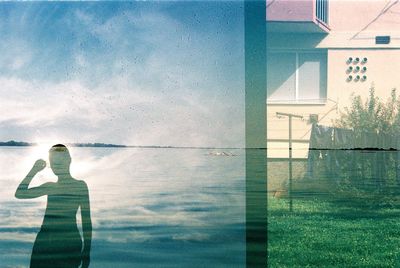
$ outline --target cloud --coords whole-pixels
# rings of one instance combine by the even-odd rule
[[[242,52],[239,45],[229,43],[235,33],[222,31],[208,22],[208,32],[197,28],[160,8],[148,9],[134,9],[122,8],[106,15],[100,15],[95,8],[70,8],[61,15],[52,17],[40,24],[34,24],[38,38],[49,40],[46,47],[31,35],[26,39],[21,34],[14,38],[19,40],[17,47],[27,51],[27,57],[21,52],[21,60],[16,54],[9,64],[16,71],[0,76],[0,93],[5,97],[0,99],[0,124],[5,131],[1,133],[0,139],[15,139],[32,141],[55,137],[66,142],[101,142],[140,145],[153,145],[242,147],[244,143],[244,92]],[[51,32],[57,33],[50,40],[45,30],[51,22]],[[19,33],[27,31],[28,24],[19,26]],[[7,38],[6,43],[12,42]]]
[[[94,88],[88,88],[78,81],[70,81],[57,84],[28,82],[17,78],[0,78],[0,94],[7,97],[0,100],[0,123],[6,131],[10,126],[32,129],[31,133],[11,133],[3,132],[3,139],[21,139],[31,141],[42,140],[46,137],[58,136],[64,138],[66,142],[94,142],[99,141],[140,145],[189,145],[197,146],[228,145],[235,146],[240,134],[228,130],[242,127],[240,119],[232,118],[230,123],[238,125],[224,124],[223,120],[230,117],[229,112],[233,112],[234,107],[230,107],[223,103],[206,103],[202,95],[195,92],[189,95],[157,95],[150,91],[140,89],[133,86],[124,88],[118,78],[110,83]]]
[[[28,200],[17,200],[13,196],[17,186],[37,158],[47,158],[47,151],[52,142],[101,142],[140,145],[215,146],[244,146],[244,78],[242,21],[229,13],[229,7],[215,8],[211,3],[205,4],[215,15],[191,7],[192,3],[181,9],[166,3],[163,7],[157,2],[144,7],[137,3],[44,3],[20,3],[4,7],[0,12],[1,49],[8,52],[0,55],[0,128],[0,140],[20,140],[44,142],[42,146],[35,147],[2,149],[0,156],[0,227],[4,228],[7,239],[26,243],[29,253],[36,232],[42,223],[47,197]],[[126,249],[126,245],[157,245],[167,239],[178,246],[183,242],[204,242],[219,235],[224,242],[233,223],[244,227],[244,156],[239,152],[237,157],[210,157],[207,150],[71,148],[72,160],[72,175],[87,182],[89,186],[95,241],[111,241],[113,247]],[[32,181],[32,186],[57,179],[50,169],[45,169]],[[99,243],[93,247],[93,257],[100,252]],[[20,260],[28,261],[27,254],[21,254]],[[6,260],[4,266],[17,267]],[[233,22],[239,25],[225,28]],[[244,239],[237,242],[244,246]]]

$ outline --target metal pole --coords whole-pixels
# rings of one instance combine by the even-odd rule
[[[293,206],[292,189],[292,115],[289,115],[289,200],[290,212],[294,211],[293,210]]]
[[[299,115],[292,114],[286,113],[277,112],[276,115],[279,116],[287,116],[289,119],[289,187],[288,191],[289,199],[289,204],[290,212],[294,211],[293,210],[293,206],[292,187],[292,141],[292,119],[293,117],[302,119],[303,117]]]

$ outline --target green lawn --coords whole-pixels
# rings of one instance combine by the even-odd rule
[[[400,255],[400,210],[390,209],[364,210],[348,207],[318,200],[294,200],[294,213],[288,212],[288,201],[270,197],[268,201],[268,258],[269,267],[400,267],[398,259]]]

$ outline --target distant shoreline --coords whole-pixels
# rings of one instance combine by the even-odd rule
[[[129,147],[125,145],[112,144],[100,143],[64,143],[67,145],[73,147],[111,147],[115,148],[115,147],[119,148],[124,147]],[[30,142],[16,141],[13,140],[5,142],[0,142],[0,146],[8,146],[23,147],[36,146],[39,144]]]
[[[167,149],[210,149],[210,150],[214,149],[227,150],[240,149],[244,149],[246,148],[232,147],[205,147],[183,146],[166,146],[148,145],[146,146],[130,145],[110,144],[104,143],[65,143],[65,145],[72,147],[85,147],[108,148],[157,148],[162,149],[160,148]],[[10,141],[4,142],[0,142],[0,147],[3,146],[3,147],[7,146],[14,147],[25,147],[36,146],[39,144],[30,142],[16,141],[12,140]]]

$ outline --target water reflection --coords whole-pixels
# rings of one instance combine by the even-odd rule
[[[229,150],[230,156],[211,155],[208,149],[83,148],[69,147],[73,161],[70,168],[72,176],[76,178],[84,178],[90,190],[90,205],[93,235],[90,257],[90,267],[103,268],[115,267],[122,268],[139,267],[143,268],[164,267],[204,267],[206,259],[208,267],[244,267],[246,258],[245,213],[245,157],[244,150]],[[33,199],[19,200],[14,198],[15,189],[36,158],[46,159],[48,153],[40,147],[0,147],[0,237],[0,258],[1,268],[29,267],[29,256],[32,250],[32,246],[41,225],[47,201],[46,196]],[[31,182],[30,187],[38,186],[48,181],[58,181],[50,168],[44,168]],[[77,218],[79,224],[80,218],[78,213]]]
[[[41,159],[37,160],[31,170],[19,185],[15,194],[18,199],[24,199],[36,198],[42,196],[47,195],[47,206],[42,225],[34,243],[31,257],[30,268],[60,267],[69,268],[79,267],[82,263],[82,268],[89,267],[92,232],[92,227],[90,213],[90,206],[88,188],[85,182],[73,178],[70,173],[70,169],[71,157],[67,148],[63,144],[58,144],[51,147],[49,154],[50,166],[53,172],[58,178],[58,182],[48,182],[36,187],[28,187],[34,177],[46,167],[46,162]],[[83,243],[78,229],[76,217],[79,207],[81,211],[83,238]]]

